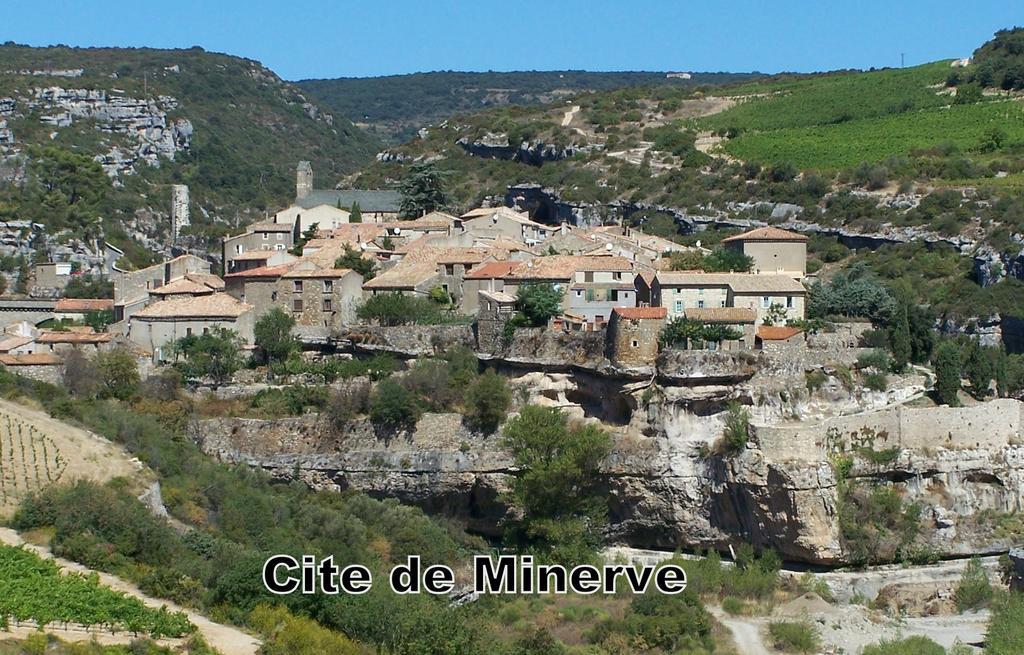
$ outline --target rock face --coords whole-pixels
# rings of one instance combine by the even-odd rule
[[[517,145],[510,143],[508,135],[488,133],[482,137],[472,141],[467,137],[462,137],[455,142],[471,155],[481,158],[509,160],[539,166],[546,162],[563,160],[579,154],[604,149],[599,145],[579,145],[575,144],[563,145],[552,144],[541,141],[524,141]]]
[[[57,128],[65,128],[80,120],[91,120],[99,131],[123,136],[128,145],[124,147],[113,146],[107,153],[95,157],[111,177],[133,173],[137,162],[159,167],[161,157],[173,161],[177,153],[190,147],[193,130],[191,122],[184,118],[172,118],[168,115],[179,107],[177,100],[169,96],[160,96],[155,99],[142,99],[110,94],[103,90],[55,87],[34,88],[31,94],[21,97],[0,99],[0,116],[19,117],[28,114],[38,114],[40,123]],[[6,121],[0,128],[0,145],[16,146],[16,135],[6,128]]]

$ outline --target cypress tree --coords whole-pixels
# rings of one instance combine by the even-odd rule
[[[960,353],[958,344],[953,341],[945,341],[938,348],[936,353],[935,366],[936,379],[935,388],[938,403],[952,406],[959,406],[959,401],[957,395],[960,389]]]
[[[988,395],[994,372],[992,359],[989,353],[989,349],[975,342],[972,346],[967,363],[967,376],[971,385],[971,395],[978,399],[983,399]]]
[[[908,309],[906,304],[902,302],[896,308],[893,324],[890,328],[889,338],[893,354],[893,370],[898,372],[903,370],[911,359],[913,353],[908,315]]]

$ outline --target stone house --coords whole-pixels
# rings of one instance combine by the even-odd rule
[[[688,309],[684,310],[684,318],[710,325],[723,325],[734,329],[740,332],[742,336],[734,346],[749,349],[754,348],[756,344],[755,335],[755,326],[757,319],[756,310],[744,307],[717,307],[719,308]],[[724,343],[727,349],[733,344]]]
[[[85,354],[90,355],[100,351],[110,349],[114,344],[114,335],[107,332],[96,332],[91,328],[79,328],[66,331],[44,330],[35,339],[36,345],[35,352],[50,352],[59,354],[71,350],[77,350]]]
[[[135,313],[129,320],[128,335],[131,341],[146,350],[153,353],[154,360],[160,361],[166,358],[166,348],[176,340],[194,334],[201,334],[215,328],[224,328],[235,331],[247,345],[253,343],[254,315],[253,306],[238,300],[226,293],[221,292],[210,295],[194,297],[180,297],[156,302]]]
[[[462,227],[477,238],[490,238],[507,237],[529,246],[537,245],[562,232],[563,227],[542,224],[533,221],[527,216],[506,207],[479,208],[462,215]]]
[[[298,204],[294,204],[275,213],[273,217],[273,223],[292,226],[296,229],[292,232],[301,236],[313,225],[317,225],[318,230],[329,232],[349,222],[350,213],[347,208],[339,208],[333,205],[323,204],[307,208]]]
[[[254,320],[258,320],[261,316],[276,306],[288,310],[281,295],[279,282],[282,276],[290,270],[290,266],[274,266],[247,270],[225,275],[225,292],[235,299],[253,306],[254,310]]]
[[[146,306],[150,299],[149,292],[177,279],[182,278],[188,274],[211,275],[211,266],[209,262],[193,255],[185,254],[165,262],[134,271],[116,271],[113,277],[114,285],[114,309],[115,321],[127,320],[137,311]]]
[[[763,227],[727,238],[722,241],[724,247],[741,252],[753,259],[752,273],[764,274],[785,275],[801,281],[806,275],[807,249],[808,237],[800,234],[773,227]]]
[[[517,261],[491,261],[483,263],[467,272],[463,279],[463,293],[460,308],[462,313],[471,315],[477,313],[480,307],[479,302],[479,295],[481,291],[492,292],[503,292],[505,287],[505,278],[521,263]]]
[[[783,352],[803,348],[806,342],[806,336],[803,330],[789,326],[771,326],[763,325],[758,328],[756,335],[758,344],[763,350]]]
[[[45,382],[59,386],[62,382],[64,367],[63,359],[55,353],[43,353],[19,354],[0,354],[0,366],[12,373],[39,381]]]
[[[85,319],[88,314],[95,312],[114,312],[114,299],[85,299],[63,298],[56,301],[54,309],[54,315],[57,320],[65,320],[80,321]]]
[[[286,250],[253,250],[239,254],[225,264],[225,273],[234,273],[269,266],[279,266],[293,261],[297,258]]]
[[[324,205],[350,211],[353,204],[359,204],[363,222],[380,222],[398,218],[401,196],[397,191],[385,190],[359,190],[315,189],[313,172],[309,161],[299,161],[296,170],[296,192],[295,205],[308,209]]]
[[[653,366],[658,353],[659,335],[665,324],[667,313],[665,307],[614,307],[607,326],[606,347],[606,355],[613,364],[624,367],[635,366]]]
[[[230,272],[235,270],[234,260],[240,256],[253,251],[273,252],[277,251],[286,253],[293,248],[296,241],[300,237],[296,225],[280,224],[268,221],[250,225],[243,233],[225,238],[223,242],[223,259],[225,272]]]
[[[33,336],[29,336],[14,334],[5,334],[0,337],[0,354],[26,354],[34,352],[34,344],[35,340]]]
[[[761,275],[741,273],[668,272],[658,271],[651,286],[651,305],[666,307],[670,319],[684,315],[686,310],[734,307],[752,308],[757,314],[756,324],[761,324],[766,316],[777,315],[778,320],[804,319],[806,288],[792,277],[783,275]]]
[[[356,311],[361,301],[363,277],[350,269],[332,269],[321,269],[291,270],[281,275],[277,283],[277,304],[293,315],[298,326],[320,326],[333,328],[354,324],[356,320]]]
[[[477,309],[477,338],[478,348],[483,352],[498,352],[504,343],[505,338],[504,334],[505,326],[510,319],[515,315],[515,296],[499,291],[478,290]]]
[[[33,295],[47,295],[62,292],[73,277],[73,267],[71,262],[47,262],[34,265],[32,275],[33,283],[31,291]]]
[[[426,296],[432,288],[439,285],[439,277],[437,264],[432,261],[400,261],[396,265],[363,284],[363,290],[370,295],[377,295],[387,293],[400,293],[406,295]]]

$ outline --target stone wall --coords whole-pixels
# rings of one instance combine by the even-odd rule
[[[955,449],[981,448],[999,450],[1019,440],[1022,434],[1022,411],[1024,403],[1011,399],[998,399],[973,407],[952,408],[948,407],[916,408],[901,406],[850,416],[838,417],[820,422],[759,426],[755,428],[757,442],[767,457],[777,461],[823,461],[832,450],[846,450],[859,446],[870,447],[876,451],[892,448],[931,450],[938,448]]]
[[[388,352],[405,357],[419,357],[435,355],[455,347],[475,348],[475,340],[471,325],[415,325],[394,327],[366,326],[354,328],[345,335],[357,350]]]

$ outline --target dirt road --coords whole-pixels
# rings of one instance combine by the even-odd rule
[[[183,611],[197,628],[209,645],[224,655],[256,655],[261,645],[260,640],[234,627],[216,623],[204,616],[165,600],[153,598],[140,591],[135,585],[120,578],[103,572],[96,571],[101,583],[106,586],[137,598],[149,607],[156,608],[166,606],[169,611]],[[64,569],[88,574],[93,570],[74,562],[53,556],[48,548],[27,544],[16,531],[6,528],[0,528],[0,542],[17,546],[24,545],[42,557],[53,560]],[[61,638],[68,639],[69,635],[56,632]]]

